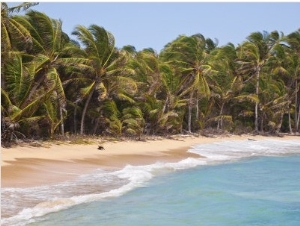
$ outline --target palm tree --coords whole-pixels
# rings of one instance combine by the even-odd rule
[[[103,28],[96,25],[92,25],[88,28],[81,26],[77,26],[72,34],[76,35],[83,45],[85,54],[84,57],[89,60],[89,63],[87,64],[88,68],[85,72],[86,80],[85,85],[80,91],[80,99],[86,99],[82,113],[80,133],[83,134],[84,132],[85,119],[88,107],[92,99],[93,94],[97,92],[99,96],[98,96],[101,100],[101,95],[103,95],[106,91],[108,95],[113,90],[118,87],[110,83],[110,77],[118,73],[123,69],[117,66],[120,65],[120,61],[124,60],[126,54],[120,57],[118,52],[115,48],[115,41],[113,35],[107,31]],[[119,97],[130,99],[128,96],[119,94],[121,95]],[[119,77],[114,81],[118,80],[120,81],[114,84],[120,84],[121,77]]]
[[[209,84],[211,88],[212,92],[211,96],[216,100],[216,104],[218,104],[220,109],[218,115],[210,119],[210,121],[217,121],[217,130],[223,129],[223,121],[226,120],[232,123],[232,116],[228,114],[229,115],[224,115],[225,105],[233,99],[233,97],[236,97],[243,86],[241,79],[236,73],[234,63],[237,57],[236,52],[235,46],[229,43],[228,45],[218,48],[211,52],[209,61],[213,68],[217,72],[208,76]]]
[[[176,77],[171,66],[161,61],[156,52],[152,49],[146,49],[134,53],[129,65],[134,72],[134,78],[138,86],[138,91],[135,97],[135,100],[140,102],[139,106],[143,109],[144,117],[146,121],[146,128],[145,130],[147,134],[152,133],[162,133],[174,131],[180,131],[181,125],[179,118],[179,115],[174,108],[179,108],[180,102],[180,97],[176,96],[181,84],[180,81],[180,77]]]
[[[294,61],[293,56],[292,58],[294,52],[289,49],[287,44],[288,43],[284,42],[280,45],[278,45],[273,48],[273,53],[271,57],[269,59],[267,65],[266,63],[267,70],[267,74],[272,74],[273,77],[270,82],[268,78],[269,83],[279,82],[279,81],[283,83],[285,87],[286,93],[288,95],[289,103],[286,110],[288,114],[288,125],[290,133],[293,133],[291,120],[291,114],[293,110],[293,107],[292,102],[295,97],[295,89],[293,89],[293,85],[295,85],[294,76],[293,66],[297,61],[298,60]],[[268,95],[272,96],[271,94]]]
[[[110,117],[114,113],[108,114],[108,117],[104,117],[104,120],[108,120],[111,126],[117,123],[121,129],[119,130],[122,134],[126,129],[124,128],[134,124],[133,122],[129,123],[130,120],[126,116],[127,123],[124,123],[123,119],[124,115],[122,114],[132,115],[133,118],[137,115],[140,117],[138,113],[138,108],[135,98],[135,96],[138,91],[138,87],[136,82],[133,76],[134,72],[128,65],[131,56],[126,50],[122,49],[120,50],[116,50],[112,57],[112,62],[114,62],[109,68],[108,76],[103,77],[103,84],[102,89],[106,92],[102,92],[102,96],[95,101],[99,103],[107,101],[115,103],[117,112],[120,112],[120,114],[116,114],[117,117]],[[103,117],[107,110],[101,106],[100,106],[98,115],[96,117],[96,121],[94,129],[94,133],[96,133],[97,127],[100,120],[103,120]],[[134,130],[134,129],[138,130],[136,134],[140,133],[138,126],[133,126],[129,130],[131,135],[135,134]],[[144,121],[135,119],[136,125],[139,125],[138,121],[140,122]],[[130,112],[130,114],[124,113],[125,109],[127,109],[126,112]]]
[[[122,113],[123,114],[122,118],[123,132],[128,135],[138,136],[139,140],[141,139],[141,135],[143,134],[144,130],[145,121],[143,117],[143,114],[140,108],[138,107],[127,107],[129,108],[125,108]]]
[[[32,38],[29,31],[21,24],[18,22],[12,14],[18,12],[22,10],[26,10],[31,7],[39,3],[28,3],[30,2],[20,4],[14,7],[8,7],[7,3],[3,2],[1,4],[1,68],[3,69],[5,64],[11,56],[11,51],[23,51],[31,48],[32,44]],[[1,87],[5,88],[4,73],[1,69]]]
[[[217,44],[210,39],[205,39],[203,35],[197,34],[189,37],[185,36],[180,36],[175,40],[165,46],[161,53],[161,59],[176,68],[177,73],[181,74],[183,83],[181,96],[187,95],[189,96],[188,111],[188,132],[190,133],[192,130],[192,110],[195,105],[196,107],[196,122],[199,118],[199,109],[198,107],[199,99],[203,98],[207,98],[210,94],[210,90],[208,84],[206,80],[206,76],[212,72],[211,66],[207,64],[207,57],[210,51],[215,48]]]
[[[271,33],[263,32],[264,33],[256,32],[252,33],[248,36],[247,41],[242,44],[242,45],[238,47],[238,58],[237,63],[240,65],[239,70],[242,75],[250,76],[246,79],[245,83],[255,78],[255,95],[259,98],[259,90],[260,76],[263,69],[270,56],[271,52],[273,48],[280,40],[279,33],[275,31]],[[259,100],[255,104],[255,132],[258,132],[258,120]]]
[[[160,66],[161,62],[159,60],[158,56],[153,50],[145,49],[135,54],[137,55],[130,61],[129,66],[134,72],[134,77],[138,83],[138,87],[140,91],[140,93],[143,97],[143,94],[150,95],[156,97],[160,89],[161,85],[161,77]]]
[[[162,111],[163,112],[162,119],[159,124],[163,126],[167,129],[168,133],[182,133],[182,127],[185,110],[184,110],[188,102],[188,99],[184,98],[180,95],[182,87],[181,77],[176,74],[174,70],[169,64],[163,63],[161,67],[162,77],[162,94],[164,97],[164,103]]]
[[[133,77],[135,80],[137,85],[138,91],[135,96],[135,100],[140,102],[139,106],[143,109],[144,115],[146,122],[146,133],[155,132],[154,130],[158,129],[159,125],[158,123],[163,113],[163,101],[161,100],[159,95],[161,91],[162,84],[162,80],[161,63],[156,52],[151,49],[145,49],[141,51],[134,54],[130,61],[128,65],[133,71]]]
[[[42,113],[44,108],[43,105],[53,94],[56,89],[56,74],[54,71],[50,71],[46,76],[49,81],[46,86],[42,86],[37,89],[34,95],[29,100],[28,96],[31,92],[35,82],[35,78],[37,75],[42,63],[37,61],[31,61],[28,63],[23,63],[23,58],[21,54],[15,54],[13,58],[4,65],[5,74],[6,90],[2,89],[2,108],[4,116],[4,124],[14,132],[16,128],[19,129],[21,125],[23,125],[21,129],[25,134],[29,135],[29,130],[38,127],[38,121],[48,116]]]
[[[26,2],[18,5],[14,7],[8,7],[7,3],[2,2],[4,3],[1,3],[1,52],[6,55],[8,54],[8,51],[12,50],[14,47],[19,46],[20,42],[22,44],[23,48],[28,46],[32,44],[32,40],[31,36],[29,32],[23,25],[18,22],[12,14],[12,13],[19,12],[22,10],[26,10],[33,6],[39,4],[31,2],[33,3]]]
[[[274,75],[270,72],[261,74],[260,87],[261,92],[260,93],[260,102],[261,118],[260,122],[261,126],[261,132],[267,126],[269,131],[275,133],[279,133],[282,125],[283,119],[283,115],[289,111],[288,107],[289,103],[288,93],[285,85],[283,80],[279,78],[274,79]]]
[[[291,61],[291,63],[288,69],[292,77],[292,83],[294,83],[293,88],[294,86],[294,100],[295,110],[294,115],[295,127],[295,131],[299,133],[300,117],[300,103],[299,92],[300,88],[299,84],[300,84],[298,81],[300,77],[300,29],[298,29],[298,30],[292,33],[287,36],[287,41],[290,48],[289,54]]]
[[[58,114],[55,114],[59,119],[53,121],[50,117],[49,119],[50,127],[54,127],[50,124],[55,121],[59,121],[61,128],[61,134],[64,135],[64,112],[66,112],[66,99],[61,78],[59,71],[61,67],[65,67],[82,61],[82,59],[74,58],[66,53],[72,45],[69,38],[62,30],[62,21],[49,18],[46,14],[31,10],[24,16],[16,16],[16,20],[21,24],[29,31],[32,38],[33,44],[26,57],[37,63],[38,61],[38,68],[34,68],[35,63],[31,68],[35,72],[34,82],[29,93],[27,95],[22,107],[25,107],[27,103],[31,101],[39,90],[54,82],[55,83],[55,87],[53,95],[56,97],[55,101],[50,102],[56,106],[51,106],[55,109],[58,109]],[[50,103],[44,106],[46,107],[50,107]],[[53,136],[53,131],[51,133]]]

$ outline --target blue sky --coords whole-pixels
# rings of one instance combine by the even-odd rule
[[[83,25],[87,27],[92,24],[96,24],[103,27],[114,35],[116,42],[116,47],[120,48],[126,45],[134,45],[138,51],[144,48],[152,48],[159,52],[166,44],[174,40],[180,35],[191,35],[200,33],[207,38],[215,39],[219,39],[219,47],[230,42],[236,45],[242,43],[250,33],[258,31],[266,31],[270,32],[274,30],[281,31],[286,34],[296,31],[300,26],[300,2],[264,2],[167,2],[91,2],[87,3],[79,2],[40,2],[38,6],[31,7],[32,9],[43,12],[52,18],[63,20],[63,29],[71,38],[76,39],[71,33],[74,29],[76,25]]]

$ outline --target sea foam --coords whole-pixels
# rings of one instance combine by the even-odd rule
[[[138,187],[145,186],[147,182],[157,175],[177,170],[180,170],[206,164],[206,160],[202,158],[188,158],[175,163],[169,163],[159,162],[149,165],[136,166],[128,165],[120,170],[111,172],[102,170],[98,170],[91,174],[81,176],[77,181],[72,181],[50,186],[42,186],[31,188],[8,188],[2,189],[2,197],[11,198],[19,200],[23,198],[28,199],[34,199],[39,202],[33,207],[23,209],[15,216],[7,218],[2,218],[1,225],[7,225],[22,226],[34,221],[33,219],[49,213],[56,212],[70,207],[76,205],[88,202],[98,201],[102,199],[118,197]],[[107,183],[115,181],[113,180],[119,181],[120,187],[103,192],[102,191],[98,192],[95,190],[89,194],[77,194],[64,199],[63,196],[67,196],[77,192],[71,190],[85,190],[89,183],[93,183],[89,186],[94,186],[98,183],[102,184],[105,180]],[[4,199],[4,209],[8,205],[17,205],[17,203]]]

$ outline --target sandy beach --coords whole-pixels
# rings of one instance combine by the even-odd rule
[[[154,163],[158,161],[175,162],[190,157],[199,157],[198,155],[187,152],[190,147],[196,144],[200,144],[216,142],[227,140],[232,140],[253,139],[257,140],[264,139],[269,139],[270,137],[244,135],[240,136],[236,135],[226,135],[228,136],[207,137],[201,136],[197,137],[193,136],[177,136],[172,139],[162,138],[157,138],[153,140],[141,141],[106,141],[100,144],[105,147],[105,150],[97,150],[98,144],[96,140],[93,144],[87,144],[81,145],[64,143],[60,144],[51,143],[46,146],[38,147],[34,147],[26,145],[9,148],[2,148],[1,154],[2,156],[1,161],[2,187],[29,187],[43,185],[53,184],[68,180],[75,178],[84,173],[87,173],[99,168],[115,170],[122,168],[128,164],[133,165],[142,165]],[[298,139],[294,135],[275,138],[278,139]]]
[[[191,171],[182,169],[191,169],[198,166],[206,172],[210,169],[219,169],[224,162],[238,161],[244,158],[255,159],[260,156],[288,156],[292,154],[299,154],[299,136],[288,136],[280,137],[241,135],[241,136],[226,134],[207,137],[199,136],[173,136],[169,138],[155,137],[148,137],[143,141],[125,140],[117,141],[112,138],[92,137],[86,137],[82,138],[74,137],[67,141],[50,141],[27,143],[19,142],[18,146],[14,146],[10,148],[2,148],[1,153],[2,188],[1,209],[1,225],[24,225],[28,223],[47,219],[60,222],[59,224],[52,222],[47,225],[64,225],[66,218],[70,214],[52,218],[48,213],[64,214],[64,210],[71,211],[71,223],[75,219],[88,219],[95,214],[95,223],[102,214],[93,212],[103,208],[101,200],[109,201],[121,196],[126,199],[124,195],[134,190],[140,194],[146,189],[152,193],[151,186],[147,187],[156,179],[169,181],[172,185],[166,190],[176,193],[178,189],[196,189],[191,187],[196,181],[201,186],[202,180],[208,179],[207,186],[221,181],[213,174],[203,174],[202,170]],[[243,177],[248,174],[251,179],[256,172],[261,172],[265,165],[259,162],[254,161],[255,165],[260,163],[262,168],[256,168],[252,171],[246,170]],[[220,172],[221,178],[229,176],[228,180],[238,172],[234,168],[231,172]],[[167,194],[163,202],[174,205],[173,199],[169,199]],[[172,184],[177,177],[181,178],[179,183]],[[98,150],[98,145],[102,145],[106,150]],[[282,178],[286,178],[285,171],[280,172]],[[131,204],[143,197],[138,195]],[[202,173],[201,180],[195,174]],[[158,193],[154,190],[153,197],[157,197]],[[146,192],[146,201],[151,196]],[[142,206],[148,202],[140,200]],[[296,159],[290,158],[289,161],[300,161]],[[76,215],[78,211],[83,211],[83,214]],[[160,187],[162,181],[154,186]],[[216,163],[217,167],[208,167]],[[77,211],[72,212],[72,205]],[[242,182],[247,186],[248,180]],[[187,194],[198,194],[193,192],[187,192]],[[175,203],[183,203],[179,195],[180,201]],[[93,205],[100,205],[95,209]],[[203,192],[207,189],[205,184]],[[280,160],[275,164],[281,164]],[[236,175],[237,179],[242,175]],[[92,209],[88,211],[90,204]],[[86,224],[81,222],[80,226]],[[266,173],[259,173],[260,176]],[[170,181],[165,179],[170,177]],[[273,163],[269,166],[274,167]],[[116,215],[120,214],[117,210]],[[121,208],[121,212],[125,209]]]

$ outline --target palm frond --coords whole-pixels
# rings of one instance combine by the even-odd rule
[[[216,116],[208,119],[207,122],[217,122],[221,120],[231,123],[233,123],[232,116],[230,115],[218,115],[220,116]],[[245,113],[244,111],[243,116]]]
[[[130,96],[125,94],[126,93],[117,93],[117,96],[119,100],[127,101],[132,104],[136,103],[135,102],[135,100],[131,97]]]
[[[242,102],[246,100],[251,102],[254,103],[259,103],[259,97],[258,99],[257,95],[253,94],[247,94],[245,95],[240,95],[236,97],[234,97],[234,99],[240,102]]]
[[[16,6],[8,8],[8,11],[11,13],[19,13],[21,11],[25,11],[29,9],[31,7],[35,6],[39,4],[38,2],[26,2],[22,3]]]
[[[10,38],[8,29],[5,25],[5,23],[3,19],[1,19],[1,48],[2,52],[5,52],[13,48],[12,47],[12,46]]]
[[[33,115],[34,113],[39,107],[43,102],[44,96],[46,95],[43,95],[43,96],[35,98],[34,100],[27,104],[24,108],[19,110],[11,115],[12,122],[13,121],[18,121],[23,117],[29,115]]]
[[[11,102],[9,94],[1,87],[1,106],[5,106],[5,109],[9,109],[7,108],[12,105],[12,102]]]
[[[116,101],[112,101],[108,100],[106,101],[105,101],[102,107],[102,108],[106,113],[108,115],[111,117],[118,118],[120,115],[120,111],[119,111],[117,106],[115,102]]]
[[[39,121],[45,117],[43,116],[34,116],[32,117],[22,118],[19,122],[21,123],[34,124],[38,122]]]
[[[86,87],[80,89],[80,96],[83,98],[87,96],[92,90],[95,84],[95,82],[93,82]]]
[[[25,72],[24,67],[22,60],[22,58],[18,53],[16,56],[15,54],[11,61],[7,62],[7,63],[4,68],[4,69],[6,76],[7,90],[10,94],[11,96],[14,100],[16,104],[19,104],[22,100],[26,91],[26,86],[28,86],[28,77]]]

